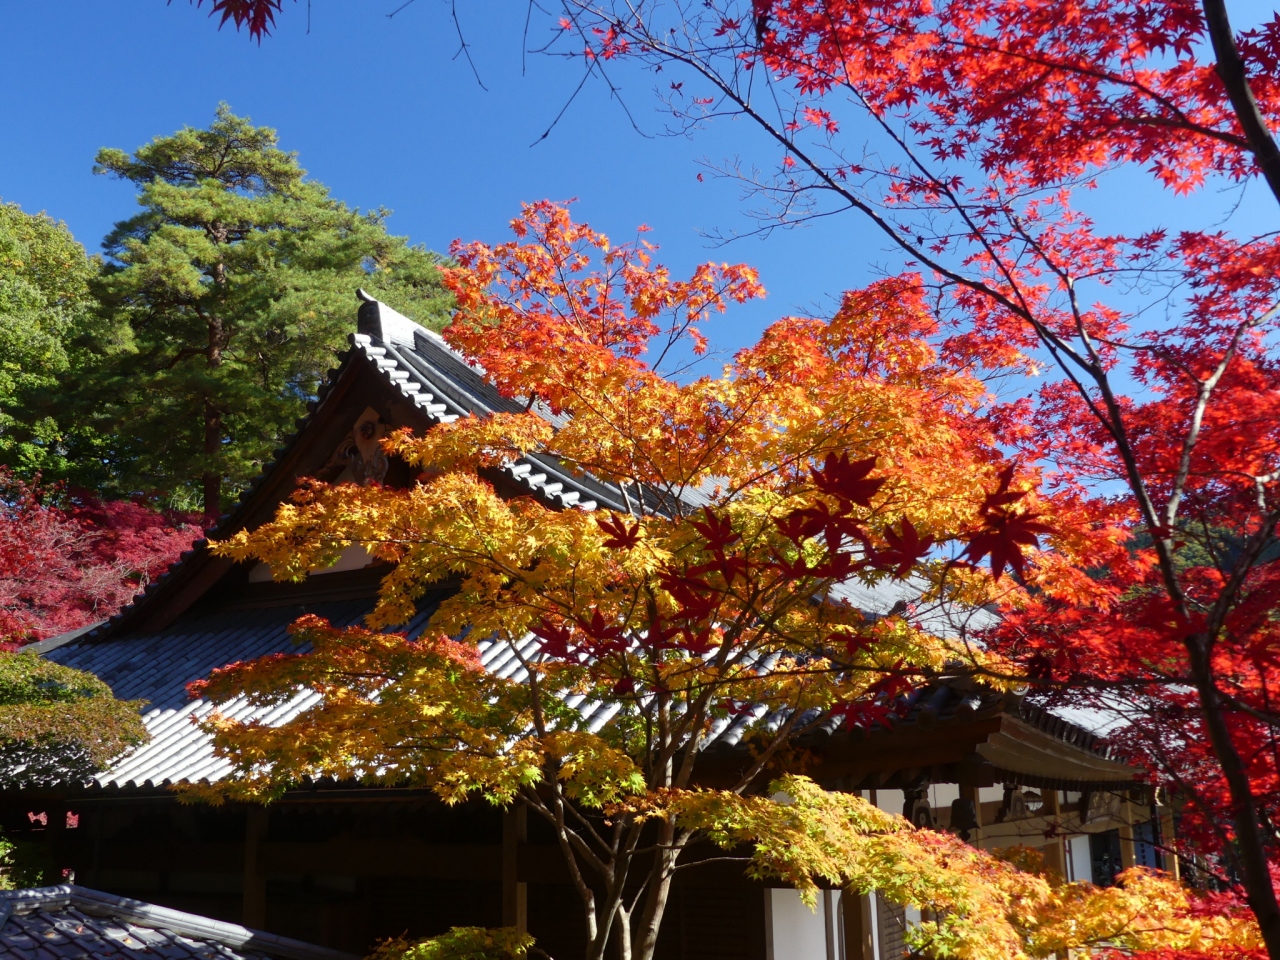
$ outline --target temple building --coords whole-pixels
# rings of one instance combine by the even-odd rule
[[[463,925],[526,927],[551,956],[565,960],[582,954],[581,910],[551,835],[532,819],[478,802],[448,809],[428,791],[326,783],[302,785],[268,808],[233,804],[217,807],[179,802],[169,785],[229,775],[192,719],[208,715],[211,705],[190,698],[185,687],[224,664],[295,649],[285,629],[302,613],[317,613],[337,624],[356,624],[371,608],[383,573],[359,548],[301,583],[274,582],[268,569],[213,556],[202,542],[122,613],[104,624],[38,644],[39,655],[98,675],[122,698],[142,700],[151,741],[120,759],[88,785],[0,793],[0,826],[9,837],[36,840],[52,869],[87,887],[359,955],[383,937],[430,935]],[[829,789],[860,791],[882,808],[959,834],[985,849],[1020,843],[1042,848],[1049,863],[1068,878],[1108,883],[1124,865],[1163,863],[1157,851],[1172,823],[1124,760],[1111,755],[1090,733],[1013,695],[998,694],[960,675],[918,690],[904,703],[901,722],[868,732],[836,725],[804,743],[818,762],[808,773]],[[377,441],[400,426],[422,431],[464,415],[525,409],[502,395],[440,338],[374,300],[364,298],[352,344],[294,435],[210,537],[218,539],[269,520],[301,477],[406,485],[414,481],[407,465],[384,454]],[[911,913],[891,903],[827,892],[814,912],[793,891],[748,880],[739,865],[713,862],[679,874],[658,947],[662,960],[897,960]],[[530,496],[559,509],[627,509],[619,489],[569,472],[555,461],[531,454],[488,477],[503,496]],[[732,724],[709,747],[708,764],[740,765],[747,752]],[[429,597],[407,631],[420,631],[432,612]]]

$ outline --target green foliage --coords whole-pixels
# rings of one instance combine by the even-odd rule
[[[0,790],[83,782],[128,749],[149,739],[138,712],[142,702],[117,700],[108,686],[91,674],[56,664],[29,653],[0,652]]]
[[[534,943],[533,938],[510,927],[490,929],[475,927],[452,927],[447,934],[413,942],[399,939],[385,941],[370,955],[369,960],[523,960]]]
[[[0,837],[0,890],[26,889],[61,882],[60,875],[48,844],[32,841],[11,841]]]
[[[0,461],[25,477],[41,470],[56,476],[66,472],[62,451],[66,423],[60,423],[56,407],[38,404],[37,395],[55,386],[59,377],[75,365],[81,345],[94,324],[89,284],[100,266],[73,237],[65,225],[44,214],[28,214],[15,204],[0,203]]]
[[[133,152],[103,148],[94,170],[138,185],[140,213],[117,225],[104,242],[108,265],[93,289],[118,339],[100,357],[81,395],[82,410],[106,445],[92,457],[106,473],[79,479],[120,494],[163,490],[177,506],[203,505],[214,512],[255,475],[293,426],[352,330],[358,286],[424,324],[440,326],[451,302],[440,283],[437,256],[385,231],[386,210],[361,213],[332,198],[324,186],[306,177],[295,154],[278,149],[276,132],[235,115],[223,104],[209,129],[185,128]]]

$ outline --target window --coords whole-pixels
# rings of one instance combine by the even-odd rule
[[[1089,835],[1092,879],[1098,886],[1114,886],[1116,876],[1122,869],[1119,831],[1115,829]]]
[[[1154,821],[1149,820],[1134,826],[1135,856],[1135,865],[1160,870],[1163,866],[1161,854],[1158,848],[1159,842],[1158,832]]]

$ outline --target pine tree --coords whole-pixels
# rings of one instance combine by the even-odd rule
[[[440,283],[437,256],[385,231],[386,209],[362,213],[331,197],[326,187],[307,178],[295,155],[279,149],[276,132],[237,116],[223,103],[209,129],[186,128],[139,148],[132,156],[118,149],[102,149],[94,170],[138,184],[141,213],[117,225],[104,241],[107,267],[94,288],[105,318],[119,331],[120,347],[104,353],[80,390],[80,402],[105,447],[88,458],[107,473],[93,484],[119,494],[161,490],[179,507],[202,503],[206,513],[217,513],[236,488],[248,481],[291,428],[352,329],[355,288],[362,287],[426,325],[438,325],[447,315],[450,299]]]

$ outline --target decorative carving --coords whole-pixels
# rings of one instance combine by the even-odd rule
[[[389,464],[380,442],[386,434],[385,426],[377,413],[370,408],[366,410],[353,428],[352,435],[356,449],[355,455],[352,460],[352,468],[355,482],[362,486],[374,482],[380,483],[385,478]]]
[[[1089,823],[1119,819],[1121,811],[1121,798],[1119,794],[1111,791],[1092,791],[1087,794],[1087,799],[1083,798],[1081,807],[1083,811],[1082,822]]]
[[[1041,810],[1044,804],[1043,794],[1032,791],[1026,791],[1014,785],[1005,785],[1003,799],[996,818],[997,822],[1004,822],[1023,819],[1033,816]]]
[[[382,482],[385,478],[389,465],[388,459],[381,447],[381,440],[387,435],[388,425],[382,422],[380,415],[371,407],[365,410],[356,421],[351,431],[338,446],[325,464],[316,474],[319,479],[335,483],[355,483],[362,486]]]
[[[1000,822],[1023,819],[1030,815],[1026,802],[1021,790],[1016,786],[1005,784],[1001,807],[998,810],[996,820]]]

